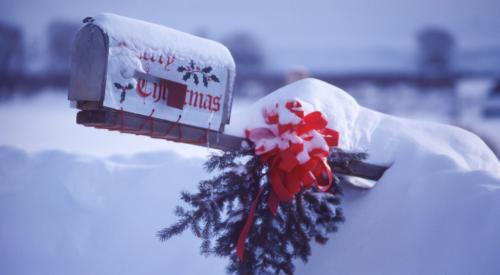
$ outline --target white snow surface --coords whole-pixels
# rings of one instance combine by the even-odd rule
[[[404,119],[376,112],[358,105],[354,99],[339,88],[318,80],[307,79],[283,87],[232,117],[232,127],[227,130],[233,134],[240,135],[246,126],[258,127],[266,125],[260,114],[265,106],[294,99],[301,100],[307,113],[314,110],[322,111],[329,119],[329,127],[340,132],[340,147],[346,150],[368,152],[369,162],[390,167],[372,190],[347,189],[343,204],[347,221],[325,246],[315,246],[308,265],[300,265],[298,274],[500,274],[500,234],[500,162],[480,138],[469,132],[456,127],[441,124]]]
[[[500,177],[500,164],[494,154],[479,137],[465,130],[452,126],[429,122],[423,122],[391,116],[362,107],[348,94],[339,88],[322,81],[314,79],[305,79],[279,89],[250,106],[234,111],[231,123],[226,129],[227,133],[239,136],[244,136],[244,130],[248,128],[267,127],[262,115],[263,110],[277,103],[281,105],[290,100],[300,100],[306,112],[320,111],[327,116],[329,122],[328,127],[340,132],[340,148],[349,151],[363,151],[369,154],[369,162],[387,166],[395,166],[399,169],[411,169],[428,167],[429,171],[453,169],[472,171],[473,170],[485,170]]]
[[[137,49],[146,50],[156,50],[158,54],[173,54],[177,58],[189,61],[194,59],[202,63],[216,66],[224,67],[232,71],[235,71],[235,64],[230,52],[225,46],[217,42],[199,37],[160,25],[118,15],[110,13],[103,13],[94,17],[94,24],[103,29],[113,40],[126,42],[129,45]]]
[[[346,186],[342,206],[347,220],[324,246],[314,245],[308,264],[297,263],[297,274],[500,274],[500,218],[500,163],[480,139],[467,131],[445,125],[402,119],[372,111],[360,106],[342,90],[320,81],[307,79],[285,87],[232,116],[231,133],[240,135],[246,126],[264,126],[261,114],[262,106],[295,98],[301,101],[308,111],[320,110],[329,118],[329,127],[341,132],[342,149],[367,151],[370,155],[369,162],[391,166],[373,189],[363,190]],[[209,177],[202,169],[203,158],[183,158],[172,152],[145,153],[128,156],[91,157],[54,151],[27,153],[22,150],[0,146],[0,274],[223,274],[225,259],[199,256],[199,241],[189,232],[162,244],[154,236],[157,230],[174,221],[173,208],[180,203],[179,190],[195,190],[197,181]]]

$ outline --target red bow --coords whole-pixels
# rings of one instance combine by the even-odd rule
[[[322,113],[317,111],[305,115],[300,101],[287,101],[283,107],[277,104],[270,109],[264,109],[264,116],[267,127],[251,129],[246,129],[246,138],[255,143],[255,154],[260,156],[260,160],[269,166],[268,175],[272,188],[268,201],[268,207],[275,216],[280,202],[285,202],[289,200],[303,188],[310,188],[314,183],[322,191],[328,191],[332,184],[333,175],[330,166],[326,163],[330,148],[338,145],[339,133],[327,127],[328,121]],[[252,205],[246,222],[237,242],[237,254],[241,261],[244,255],[244,242],[252,224],[255,210],[261,193],[260,190]]]

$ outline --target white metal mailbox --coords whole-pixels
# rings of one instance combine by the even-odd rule
[[[136,133],[180,141],[194,140],[204,130],[206,142],[210,143],[208,134],[223,133],[225,125],[229,123],[231,110],[235,67],[234,61],[228,49],[219,43],[155,24],[111,14],[104,14],[84,20],[85,24],[76,35],[72,56],[70,84],[68,99],[78,108],[86,111],[79,113],[77,121],[85,125],[112,129],[124,132],[133,132],[133,126]],[[176,129],[170,129],[173,125],[167,123],[175,123]],[[211,142],[217,147],[219,140]],[[154,130],[154,121],[157,125]],[[143,131],[149,128],[149,132]]]

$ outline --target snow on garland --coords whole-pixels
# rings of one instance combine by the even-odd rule
[[[238,151],[212,155],[204,165],[208,172],[219,172],[214,178],[199,182],[198,193],[190,194],[184,191],[180,198],[189,205],[190,209],[178,206],[174,212],[179,218],[178,222],[158,232],[159,238],[164,241],[190,228],[195,235],[203,240],[201,247],[201,254],[229,257],[230,263],[227,268],[228,273],[248,274],[277,273],[294,274],[293,259],[298,258],[306,262],[311,252],[310,243],[311,239],[323,245],[328,239],[327,235],[337,231],[337,224],[344,221],[343,211],[339,208],[341,192],[340,184],[345,178],[333,174],[332,167],[339,165],[347,165],[351,161],[359,161],[366,158],[366,154],[347,154],[334,147],[338,145],[339,135],[335,130],[327,128],[328,121],[322,113],[316,111],[305,115],[300,101],[295,100],[272,106],[263,110],[266,127],[246,129],[246,136],[253,144],[252,148],[246,146]]]

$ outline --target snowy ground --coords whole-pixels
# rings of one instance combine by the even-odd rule
[[[8,147],[0,147],[0,274],[162,274],[224,274],[224,260],[199,257],[199,242],[187,233],[166,243],[159,242],[155,235],[157,231],[175,220],[172,211],[179,201],[179,191],[184,190],[193,190],[197,182],[205,176],[201,168],[202,158],[188,159],[170,151],[140,154],[129,157],[96,158],[64,153],[60,151],[47,151],[31,154]]]
[[[201,167],[207,149],[170,143],[147,138],[113,133],[74,125],[75,110],[68,109],[67,101],[59,94],[45,94],[31,99],[18,99],[10,103],[0,105],[0,124],[2,128],[0,146],[0,274],[156,274],[160,273],[183,274],[223,274],[225,260],[199,256],[199,242],[188,233],[161,244],[155,236],[155,232],[173,221],[172,209],[179,201],[179,190],[193,190],[198,180],[206,176]],[[497,233],[500,229],[500,164],[486,146],[474,135],[455,128],[429,123],[420,123],[386,116],[358,106],[354,100],[330,86],[315,82],[303,82],[302,86],[286,89],[270,97],[281,100],[295,95],[309,103],[309,107],[322,110],[335,122],[330,126],[342,132],[344,140],[342,144],[345,148],[369,150],[372,162],[393,165],[372,190],[347,189],[343,204],[347,221],[325,246],[316,246],[307,265],[298,264],[297,274],[500,274],[500,238]],[[243,104],[233,108],[244,113]],[[297,94],[298,90],[311,91],[303,95]],[[269,98],[248,109],[269,102]],[[236,126],[244,123],[233,117]],[[238,132],[238,127],[230,127],[231,131]]]
[[[0,135],[0,145],[7,145],[20,148],[28,152],[38,152],[46,150],[58,150],[71,153],[101,157],[111,156],[115,154],[122,155],[132,155],[136,153],[163,150],[174,151],[186,157],[196,156],[201,157],[207,155],[207,150],[203,148],[173,143],[141,136],[122,134],[115,132],[105,132],[75,124],[77,109],[71,109],[65,92],[52,93],[47,91],[32,97],[19,97],[10,101],[0,103],[0,124],[2,128]]]

